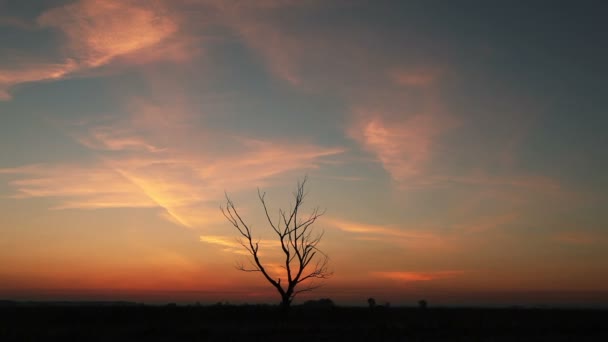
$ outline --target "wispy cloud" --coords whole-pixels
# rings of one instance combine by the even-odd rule
[[[78,63],[74,59],[70,59],[59,63],[37,62],[32,61],[24,65],[11,66],[10,68],[5,68],[0,65],[0,100],[10,100],[12,97],[9,91],[11,88],[18,84],[30,82],[57,80],[63,78],[70,73],[79,69]]]
[[[373,277],[405,282],[427,281],[431,281],[451,278],[460,276],[466,273],[466,272],[458,270],[449,270],[447,271],[417,272],[407,271],[382,271],[372,272],[369,274]]]
[[[83,209],[133,207],[160,208],[162,217],[177,224],[188,227],[200,227],[224,221],[217,207],[226,189],[232,193],[267,184],[278,175],[290,172],[320,168],[328,158],[333,159],[345,151],[340,147],[326,147],[296,139],[252,139],[219,132],[207,132],[190,124],[191,117],[179,114],[185,109],[178,105],[168,104],[159,107],[137,102],[132,108],[133,115],[105,120],[101,124],[84,122],[76,126],[76,140],[89,149],[96,158],[89,162],[80,164],[43,164],[1,169],[0,173],[9,174],[14,178],[10,183],[15,190],[15,196],[21,198],[54,198],[57,203],[55,209],[78,208]],[[166,113],[171,113],[171,120],[167,120]]]
[[[228,188],[232,191],[238,191],[256,186],[273,176],[293,170],[299,170],[317,166],[321,157],[341,152],[336,149],[325,149],[312,146],[282,145],[270,142],[257,142],[253,148],[244,151],[235,156],[220,158],[194,156],[178,158],[171,158],[160,153],[158,157],[145,156],[136,158],[115,156],[105,158],[103,162],[87,166],[61,165],[33,165],[15,168],[0,169],[0,173],[9,174],[19,177],[10,183],[16,190],[16,198],[55,197],[61,202],[56,208],[81,208],[85,209],[125,207],[161,207],[177,222],[186,226],[193,226],[198,221],[195,208],[220,198],[223,190]],[[215,201],[213,207],[217,209]]]
[[[300,69],[303,49],[301,40],[288,33],[285,29],[280,27],[271,16],[274,11],[295,6],[302,6],[311,1],[275,1],[238,1],[234,2],[216,1],[207,1],[219,14],[219,23],[233,30],[239,38],[253,50],[259,54],[267,67],[273,74],[295,86],[301,83]]]
[[[279,241],[275,240],[261,239],[257,239],[253,242],[260,247],[258,255],[262,260],[262,264],[271,277],[276,278],[286,277],[286,270],[282,258],[285,257],[279,253],[282,253]],[[200,235],[200,241],[209,244],[215,245],[221,248],[225,252],[241,255],[245,259],[241,261],[243,267],[248,268],[255,268],[251,260],[251,255],[245,248],[237,238],[214,235]],[[247,243],[247,241],[242,242]]]
[[[155,203],[119,173],[109,168],[97,167],[86,167],[74,165],[59,165],[38,164],[20,167],[0,169],[1,174],[15,175],[20,178],[9,183],[16,189],[15,197],[20,198],[55,197],[64,198],[63,202],[56,207],[57,209],[74,208],[88,209],[93,208],[128,207],[154,207]]]
[[[417,68],[400,68],[389,71],[389,76],[397,85],[415,87],[427,87],[435,84],[438,80],[441,74],[440,70],[437,68],[428,68],[421,67]]]
[[[159,152],[164,149],[154,146],[141,137],[135,136],[128,130],[121,131],[114,128],[101,126],[93,128],[88,132],[77,139],[83,145],[91,149],[113,151],[137,150],[151,152]]]
[[[554,179],[544,176],[528,175],[493,176],[477,171],[468,176],[439,176],[433,177],[434,181],[439,182],[448,182],[484,186],[504,186],[518,188],[522,188],[547,192],[559,192],[561,189],[561,184]]]
[[[422,250],[441,248],[447,247],[449,238],[438,233],[432,229],[428,229],[400,227],[393,225],[377,225],[360,223],[342,219],[332,218],[326,218],[324,222],[345,232],[353,233],[357,239],[368,240],[374,240],[392,244],[397,244],[412,249],[424,249]]]
[[[518,214],[514,213],[509,213],[505,214],[496,215],[488,216],[482,216],[467,220],[470,222],[458,223],[453,224],[453,228],[461,232],[479,234],[477,233],[489,232],[496,229],[511,223],[515,221],[519,216]]]
[[[564,231],[558,232],[553,235],[553,240],[564,244],[573,245],[586,246],[604,243],[604,242],[608,241],[604,235],[582,230],[577,230],[575,231]]]
[[[161,2],[153,1],[146,5],[142,2],[132,1],[107,1],[81,0],[81,1],[52,9],[42,14],[37,20],[40,26],[59,29],[67,38],[67,49],[79,58],[80,62],[86,66],[95,67],[105,64],[116,57],[129,54],[148,47],[156,45],[177,32],[178,26],[176,22],[168,16],[166,10],[161,7]]]
[[[0,15],[0,27],[4,26],[6,27],[10,27],[24,30],[28,30],[35,29],[36,27],[35,23],[27,20],[26,19],[17,17]]]
[[[193,38],[180,32],[179,19],[166,5],[164,1],[125,1],[111,0],[105,1],[82,0],[47,10],[36,19],[34,27],[40,29],[53,29],[61,32],[64,39],[57,52],[64,58],[58,62],[26,60],[8,68],[0,66],[0,100],[7,100],[11,98],[10,89],[22,83],[57,80],[103,66],[119,59],[130,64],[139,64],[165,60],[182,61],[199,50],[193,46]]]
[[[215,245],[221,247],[223,251],[237,254],[246,255],[250,255],[239,242],[233,237],[220,236],[212,235],[200,235],[200,241],[206,243]]]
[[[223,251],[239,254],[246,255],[250,255],[236,238],[232,237],[221,236],[215,235],[200,235],[200,241],[203,242],[216,245],[222,248]],[[261,253],[266,253],[267,250],[274,250],[275,248],[280,246],[278,241],[272,240],[261,239],[254,241],[259,244]]]
[[[417,176],[423,174],[433,155],[436,139],[448,126],[442,119],[431,114],[418,114],[398,121],[385,118],[382,113],[363,109],[358,109],[356,115],[359,119],[350,130],[351,135],[368,151],[374,154],[393,179],[403,186],[409,186],[408,182]]]

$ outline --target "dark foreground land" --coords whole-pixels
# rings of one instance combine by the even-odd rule
[[[458,341],[608,341],[608,310],[599,310],[442,308],[419,309],[415,308],[349,308],[345,307],[317,308],[294,307],[286,320],[275,307],[263,306],[174,306],[106,305],[97,304],[77,305],[66,303],[62,305],[0,305],[0,341],[214,341]]]

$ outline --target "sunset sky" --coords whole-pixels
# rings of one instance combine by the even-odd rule
[[[319,289],[295,300],[329,297],[340,304],[366,305],[368,296],[379,302],[410,305],[423,298],[440,304],[608,304],[608,86],[607,6],[601,1],[530,1],[112,0],[0,0],[0,299],[47,300],[127,300],[151,302],[278,302],[279,297],[260,274],[239,272],[234,265],[245,257],[235,230],[219,211],[227,192],[261,240],[262,258],[278,278],[278,252],[257,196],[257,187],[264,191],[273,214],[289,207],[297,181],[308,175],[305,209],[327,209],[314,228],[326,232],[320,246],[329,256],[334,275]]]

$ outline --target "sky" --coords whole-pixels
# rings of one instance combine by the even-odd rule
[[[307,176],[304,210],[326,209],[313,228],[325,234],[319,247],[329,256],[332,275],[321,288],[296,298],[296,302],[327,296],[339,304],[366,305],[368,297],[398,305],[412,305],[424,298],[432,304],[509,304],[608,305],[608,137],[608,88],[607,6],[601,1],[518,1],[124,0],[0,0],[0,298],[28,300],[128,300],[149,302],[274,303],[280,298],[260,274],[240,272],[234,266],[247,257],[237,240],[237,232],[220,213],[227,193],[260,240],[262,260],[276,278],[281,277],[280,251],[263,214],[257,191],[264,191],[272,214],[291,206],[297,182]]]

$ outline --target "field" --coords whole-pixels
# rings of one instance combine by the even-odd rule
[[[608,310],[562,309],[534,309],[514,308],[504,309],[470,308],[361,308],[344,307],[316,308],[294,307],[286,319],[276,308],[269,306],[234,306],[226,305],[204,306],[154,306],[127,304],[118,305],[84,304],[77,305],[66,303],[62,305],[3,305],[0,309],[0,341],[191,341],[353,341],[608,341]]]

